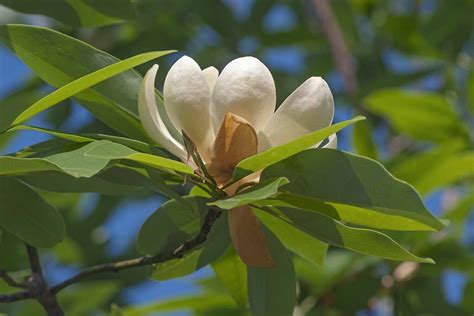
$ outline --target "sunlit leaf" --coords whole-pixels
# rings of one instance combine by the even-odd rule
[[[226,253],[219,259],[212,263],[214,271],[221,282],[229,292],[234,299],[237,305],[241,307],[246,307],[248,302],[247,291],[247,268],[238,255],[233,247],[229,247]]]
[[[118,59],[85,43],[56,31],[44,28],[24,25],[5,25],[0,27],[0,42],[10,49],[42,79],[52,86],[58,88],[68,84],[74,80],[110,65],[117,63]],[[139,88],[143,78],[136,71],[128,70],[76,95],[75,99],[101,121],[123,134],[133,138],[146,141],[149,139],[141,125],[138,116],[137,102]]]
[[[345,127],[361,120],[365,119],[362,115],[349,120],[338,123],[314,132],[296,139],[286,144],[272,148],[266,151],[243,160],[237,165],[234,171],[233,178],[238,179],[242,178],[256,171],[258,171],[279,162],[300,152],[324,140]]]
[[[374,160],[332,149],[309,149],[264,170],[261,176],[262,180],[283,176],[287,177],[290,182],[283,188],[292,194],[279,196],[278,198],[294,206],[322,213],[336,219],[360,225],[377,228],[393,230],[439,230],[445,226],[427,210],[420,197],[413,187],[406,183],[393,177],[383,166]]]
[[[377,231],[359,228],[352,228],[319,213],[293,208],[286,208],[280,207],[278,211],[274,209],[272,215],[258,209],[256,213],[258,217],[277,216],[279,219],[284,220],[306,233],[319,239],[324,242],[334,246],[340,247],[366,254],[393,260],[422,262],[429,263],[435,263],[432,259],[418,257],[409,252],[388,236]]]
[[[288,181],[285,177],[281,177],[276,179],[269,179],[260,183],[248,190],[246,190],[241,193],[222,200],[220,200],[213,202],[207,204],[214,205],[220,208],[225,209],[231,209],[239,206],[246,205],[250,204],[263,199],[269,198],[275,195],[278,191],[278,189],[288,183]]]
[[[467,140],[468,135],[466,127],[462,124],[452,105],[443,96],[433,93],[402,91],[404,90],[379,90],[366,97],[365,102],[367,108],[371,111],[388,119],[394,128],[401,132],[409,135],[415,138],[430,140],[438,142],[453,138],[459,138]]]
[[[328,247],[328,244],[323,242],[311,235],[306,233],[294,226],[273,216],[271,216],[263,212],[264,213],[259,213],[259,218],[272,232],[276,234],[283,244],[288,249],[316,265],[322,266],[325,258]]]
[[[53,92],[47,95],[33,104],[19,115],[13,122],[14,125],[20,124],[35,115],[47,109],[48,109],[62,101],[67,99],[103,81],[139,65],[173,52],[174,51],[164,51],[160,52],[150,52],[137,55],[100,69],[77,79],[67,84]]]

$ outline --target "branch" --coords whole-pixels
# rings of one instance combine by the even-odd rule
[[[0,269],[0,278],[2,278],[5,282],[5,283],[11,287],[22,288],[24,288],[28,287],[24,284],[17,281],[10,276],[4,269]]]
[[[24,290],[26,291],[22,291],[10,294],[6,294],[0,295],[0,303],[10,303],[34,298],[34,294],[30,291],[28,290]]]
[[[73,284],[81,282],[84,279],[99,274],[109,272],[118,272],[122,270],[145,266],[167,261],[173,259],[180,258],[187,252],[195,248],[205,242],[215,221],[218,219],[221,214],[220,210],[216,208],[210,208],[206,216],[200,231],[197,236],[177,247],[174,251],[154,256],[147,256],[106,264],[94,266],[86,269],[72,277],[52,287],[51,288],[51,292],[55,294],[67,287]]]
[[[319,17],[322,28],[328,39],[336,67],[342,76],[345,90],[351,96],[355,96],[358,89],[358,84],[351,55],[345,42],[343,34],[327,0],[310,0]]]
[[[0,303],[7,303],[30,299],[37,299],[47,311],[49,315],[64,315],[56,301],[56,294],[60,291],[71,285],[81,282],[85,279],[98,274],[110,272],[118,272],[122,270],[155,264],[173,259],[180,258],[187,252],[197,247],[206,241],[213,225],[220,216],[222,212],[219,208],[211,207],[206,216],[200,231],[193,239],[185,242],[179,246],[173,251],[153,256],[147,256],[89,267],[72,277],[49,288],[44,279],[36,248],[26,245],[31,267],[32,275],[25,285],[29,288],[23,291],[11,294],[0,295]]]
[[[30,287],[29,291],[43,307],[49,316],[63,316],[64,314],[57,300],[55,293],[51,292],[45,279],[43,273],[42,268],[40,263],[37,249],[27,244],[25,244],[32,273],[28,281]]]

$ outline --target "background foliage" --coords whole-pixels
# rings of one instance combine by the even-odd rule
[[[473,139],[474,107],[473,21],[474,2],[470,0],[443,1],[427,0],[399,1],[363,0],[330,1],[355,67],[355,79],[343,75],[312,1],[229,0],[225,1],[85,0],[0,0],[0,23],[22,23],[47,26],[80,39],[121,59],[147,51],[178,49],[178,53],[161,58],[158,84],[162,83],[168,68],[182,54],[189,54],[204,67],[214,65],[220,69],[232,58],[250,54],[262,59],[275,76],[279,103],[309,76],[318,75],[326,79],[335,95],[337,122],[363,113],[369,120],[340,132],[340,148],[377,159],[396,176],[413,184],[422,194],[430,210],[451,220],[450,227],[438,233],[387,233],[410,245],[414,253],[433,258],[438,265],[403,264],[331,248],[324,264],[319,266],[295,257],[296,272],[299,280],[297,314],[303,315],[471,315],[474,311],[474,243],[473,188],[474,162]],[[126,182],[117,185],[104,194],[38,192],[41,196],[61,212],[67,229],[66,240],[54,248],[40,252],[48,275],[54,281],[62,280],[84,266],[137,256],[134,244],[140,224],[166,199],[150,190],[135,191],[125,174]],[[210,268],[201,270],[186,278],[159,282],[146,281],[149,270],[143,268],[84,283],[61,293],[58,299],[70,315],[91,315],[108,313],[112,309],[115,314],[146,315],[153,312],[173,312],[184,309],[196,315],[241,315]],[[3,47],[1,48],[0,127],[8,120],[2,110],[10,105],[31,105],[52,88],[36,77]],[[30,120],[28,124],[70,132],[116,134],[113,130],[95,119],[76,102],[88,107],[87,95],[75,101],[67,101]],[[0,246],[0,266],[19,273],[28,266],[20,240],[4,232]],[[17,131],[0,136],[1,153],[9,153],[48,139],[47,134],[31,131]],[[0,306],[0,311],[15,315],[41,315],[41,308],[34,302]],[[239,267],[225,267],[226,261],[220,261],[221,270],[235,269],[235,279],[242,273]],[[236,288],[232,294],[244,301],[248,298]],[[126,107],[128,103],[117,92],[116,102]],[[8,286],[0,280],[0,292],[8,291]],[[142,74],[152,63],[148,63],[137,68]],[[28,179],[41,188],[41,178]],[[131,129],[128,134],[138,137],[146,137]],[[167,275],[153,275],[158,280],[168,279]],[[12,188],[12,184],[0,183],[0,187]],[[51,213],[50,221],[59,220]]]

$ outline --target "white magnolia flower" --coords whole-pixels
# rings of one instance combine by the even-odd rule
[[[170,152],[186,162],[188,157],[179,132],[184,130],[194,142],[210,173],[221,186],[230,180],[233,170],[239,161],[275,146],[282,145],[296,138],[331,125],[334,113],[333,97],[327,83],[320,77],[311,77],[296,89],[280,106],[276,111],[276,94],[274,80],[268,68],[260,61],[253,57],[242,57],[229,62],[219,75],[217,68],[209,67],[203,70],[192,58],[184,56],[173,65],[167,75],[164,84],[164,109],[159,110],[156,104],[154,82],[159,65],[154,65],[145,76],[139,96],[139,114],[143,125],[150,137]],[[272,266],[272,262],[260,224],[249,207],[242,207],[230,212],[228,216],[232,240],[236,249],[246,264],[253,266]],[[338,145],[335,133],[324,147],[334,148]],[[168,116],[171,124],[164,124]],[[230,195],[235,194],[231,191],[226,191]]]
[[[206,163],[211,163],[211,152],[219,130],[227,113],[232,114],[242,122],[248,122],[257,136],[258,152],[286,143],[296,138],[331,125],[334,113],[333,97],[327,83],[320,77],[310,77],[288,97],[275,112],[276,104],[275,84],[270,72],[264,64],[254,57],[241,57],[230,62],[219,75],[218,70],[212,66],[202,70],[192,58],[184,56],[172,66],[166,77],[164,85],[164,104],[166,112],[177,131],[184,130],[196,144],[201,155]],[[154,65],[146,74],[139,97],[139,114],[145,129],[153,140],[184,161],[188,158],[181,139],[175,138],[164,122],[155,101],[154,81],[159,65]],[[335,148],[338,143],[334,134],[325,146]]]

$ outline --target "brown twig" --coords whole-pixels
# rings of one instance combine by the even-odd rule
[[[45,310],[49,316],[62,316],[65,315],[57,301],[56,294],[51,291],[44,277],[40,262],[38,253],[37,249],[25,243],[32,274],[28,280],[28,284],[30,285],[29,292],[31,292],[39,303],[40,303]]]
[[[24,284],[17,281],[10,276],[4,269],[0,269],[0,278],[4,280],[6,284],[10,286],[11,287],[21,288],[25,288],[28,287]]]
[[[331,49],[333,57],[337,70],[341,73],[343,80],[345,91],[351,96],[355,96],[358,89],[358,84],[355,70],[351,55],[344,40],[344,36],[333,13],[330,5],[327,0],[310,0],[319,18],[321,26],[328,39]]]
[[[221,210],[210,208],[205,219],[200,231],[197,236],[181,245],[171,252],[154,256],[145,256],[133,259],[106,264],[94,266],[86,269],[74,276],[52,287],[51,292],[56,293],[70,285],[80,282],[84,279],[100,273],[113,272],[118,272],[122,270],[127,269],[150,265],[181,257],[188,251],[200,245],[205,242],[214,222],[216,221],[221,214]]]
[[[173,251],[153,256],[147,256],[106,264],[94,266],[86,269],[72,277],[62,282],[51,287],[47,287],[43,277],[37,254],[36,249],[27,245],[27,250],[30,261],[32,272],[32,277],[40,275],[42,281],[38,282],[35,278],[28,280],[28,284],[37,284],[23,291],[11,294],[0,295],[0,303],[6,303],[35,298],[46,308],[43,303],[53,304],[49,301],[39,301],[48,298],[55,298],[57,293],[69,286],[80,282],[85,279],[98,274],[110,272],[118,272],[122,270],[150,265],[181,257],[187,252],[197,247],[206,241],[213,225],[221,214],[221,210],[217,208],[211,207],[206,215],[205,219],[198,234],[192,239],[183,243]],[[49,315],[63,315],[63,313],[59,314],[52,310],[47,310]]]

